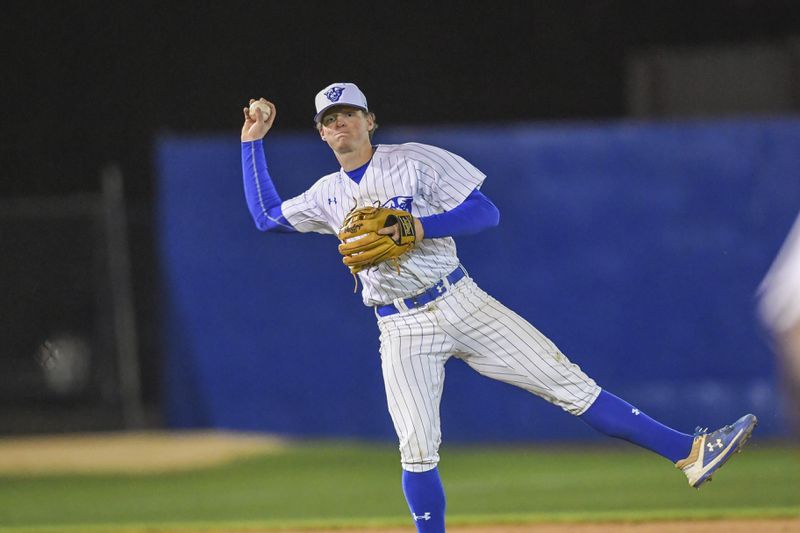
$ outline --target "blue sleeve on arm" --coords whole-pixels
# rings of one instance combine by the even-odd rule
[[[499,222],[499,210],[490,200],[476,188],[463,202],[453,209],[440,214],[432,215],[420,218],[424,231],[424,238],[434,238],[474,234],[487,228],[496,226]]]
[[[287,232],[295,232],[296,230],[284,217],[281,208],[281,200],[273,184],[268,171],[262,141],[254,141],[242,142],[242,167],[245,197],[252,217],[258,229],[262,231]]]

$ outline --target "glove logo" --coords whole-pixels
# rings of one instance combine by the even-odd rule
[[[399,224],[400,234],[401,237],[405,237],[410,236],[415,237],[415,230],[413,221],[412,217],[406,216],[404,217],[396,217]]]
[[[363,224],[359,223],[357,223],[342,228],[339,233],[350,233],[354,234],[358,233]]]
[[[328,91],[323,94],[331,102],[337,102],[340,98],[342,94],[345,87],[333,87]]]
[[[413,197],[409,196],[399,196],[388,199],[382,206],[386,208],[399,209],[411,213],[412,207]]]

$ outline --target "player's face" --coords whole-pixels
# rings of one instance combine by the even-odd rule
[[[321,121],[320,135],[335,152],[342,153],[357,150],[365,144],[370,145],[369,132],[374,125],[372,117],[357,108],[346,106],[334,106],[322,116]]]

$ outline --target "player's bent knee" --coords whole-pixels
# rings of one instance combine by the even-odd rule
[[[599,386],[596,386],[588,395],[577,402],[573,403],[567,407],[561,407],[567,412],[575,416],[579,416],[589,409],[596,400],[602,390]]]
[[[599,395],[602,389],[596,385],[592,389],[579,395],[574,394],[566,395],[560,397],[544,394],[538,394],[545,400],[559,407],[566,412],[575,416],[579,416],[585,412],[592,405]]]

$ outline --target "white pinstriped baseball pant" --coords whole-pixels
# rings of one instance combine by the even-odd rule
[[[412,472],[423,472],[433,469],[439,462],[438,450],[441,442],[440,403],[443,388],[445,363],[452,356],[459,358],[481,374],[522,388],[560,407],[571,414],[581,415],[594,401],[602,389],[578,367],[568,360],[553,343],[528,322],[479,288],[467,275],[455,284],[441,297],[422,307],[379,318],[382,369],[389,411],[399,440],[402,468]]]

